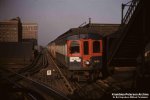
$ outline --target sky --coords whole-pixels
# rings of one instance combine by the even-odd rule
[[[88,23],[88,19],[91,18],[91,22],[94,23],[109,23],[120,24],[121,20],[121,5],[122,3],[126,3],[131,0],[0,0],[0,13],[1,11],[0,17],[0,21],[12,19],[10,18],[20,17],[22,22],[33,22],[38,23],[38,44],[41,45],[46,46],[49,42],[53,40],[60,35],[67,31],[71,28],[75,28],[80,26],[84,22]]]

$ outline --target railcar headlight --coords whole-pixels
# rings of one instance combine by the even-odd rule
[[[84,60],[85,65],[90,65],[90,63],[87,59],[85,62]]]

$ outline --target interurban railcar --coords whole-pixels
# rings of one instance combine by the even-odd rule
[[[62,67],[67,70],[67,76],[74,79],[75,78],[79,80],[83,78],[92,79],[92,80],[97,78],[101,76],[102,75],[102,71],[105,75],[106,72],[103,72],[104,71],[108,70],[104,68],[106,65],[106,61],[107,57],[105,57],[109,54],[106,54],[106,46],[104,46],[106,42],[103,42],[107,39],[105,38],[104,37],[104,33],[101,33],[102,29],[90,27],[78,27],[80,28],[75,28],[71,29],[65,33],[61,35],[53,41],[48,44],[48,49],[53,58],[60,64],[64,66]]]

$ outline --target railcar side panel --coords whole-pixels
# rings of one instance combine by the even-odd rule
[[[60,40],[56,42],[56,61],[61,64],[64,64],[62,65],[67,67],[67,64],[68,60],[66,54],[67,56],[67,49],[66,40]]]

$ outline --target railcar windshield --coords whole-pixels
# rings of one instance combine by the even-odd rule
[[[93,44],[93,53],[100,53],[100,41],[94,41]]]
[[[80,53],[80,45],[78,41],[72,41],[70,47],[70,52],[71,54]]]

